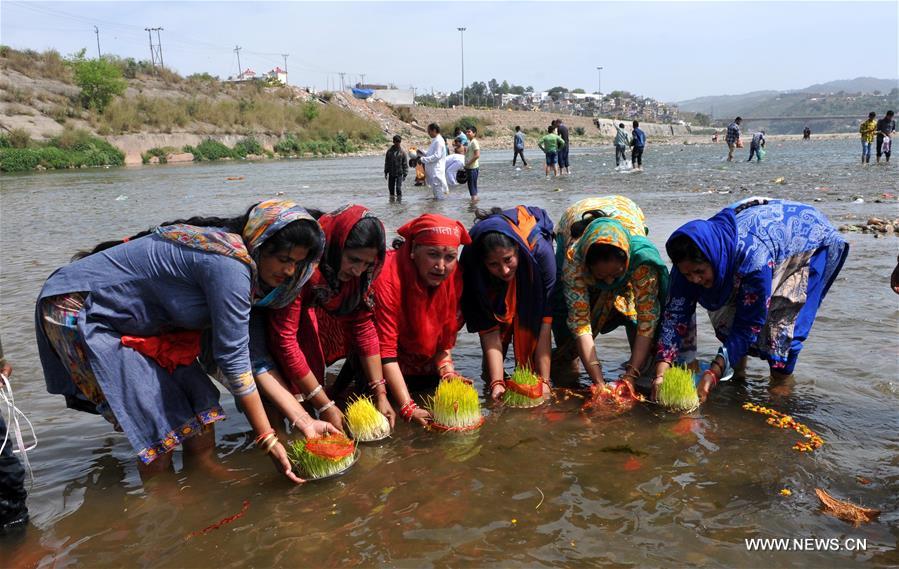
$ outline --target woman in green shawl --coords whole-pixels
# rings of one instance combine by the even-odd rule
[[[602,386],[605,379],[595,350],[594,336],[607,333],[622,325],[626,328],[632,355],[619,379],[632,384],[648,366],[658,324],[667,293],[669,272],[656,247],[647,239],[643,213],[634,202],[624,196],[608,196],[599,198],[589,198],[576,203],[566,211],[557,227],[557,264],[559,273],[553,327],[557,347],[556,360],[574,362],[575,357],[579,357],[594,384]]]

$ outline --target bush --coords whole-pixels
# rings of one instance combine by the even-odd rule
[[[248,155],[259,155],[263,154],[263,147],[254,137],[246,137],[242,139],[235,145],[233,150],[236,156],[245,157]]]
[[[403,107],[392,107],[392,110],[395,116],[400,120],[407,123],[411,123],[414,119],[412,112],[410,108],[405,106]]]
[[[84,58],[85,50],[78,52],[69,61],[74,72],[75,82],[81,89],[81,99],[84,107],[94,109],[102,113],[114,97],[122,95],[128,85],[122,77],[122,72],[115,64],[103,59],[88,60]]]
[[[46,143],[39,144],[32,142],[30,148],[16,148],[0,146],[0,171],[15,172],[31,170],[39,166],[51,169],[73,168],[87,166],[124,165],[124,154],[106,141],[92,136],[84,130],[66,129],[62,134]]]
[[[580,136],[582,136],[586,134],[585,128],[581,127],[575,127],[574,130],[575,135]]]
[[[9,172],[19,172],[33,170],[39,165],[40,161],[38,153],[30,149],[0,148],[0,171]]]
[[[195,161],[208,161],[226,159],[235,157],[235,153],[221,142],[211,139],[206,139],[196,147],[185,147],[184,151],[193,153]]]
[[[26,130],[19,128],[11,130],[8,136],[9,147],[22,149],[27,148],[31,145],[31,138],[29,134]]]
[[[163,147],[154,147],[141,154],[143,164],[149,164],[152,158],[157,158],[159,164],[167,164],[167,156],[177,152],[176,148],[169,146]]]

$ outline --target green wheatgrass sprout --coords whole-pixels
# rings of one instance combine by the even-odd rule
[[[684,366],[672,366],[665,372],[661,386],[659,387],[657,399],[660,404],[673,411],[689,412],[699,407],[699,399],[695,385],[693,372]]]
[[[364,442],[380,440],[388,436],[391,431],[389,422],[385,416],[378,411],[369,396],[362,396],[352,399],[345,412],[349,428],[356,440]]]
[[[545,400],[542,389],[540,378],[527,367],[516,367],[509,379],[507,381],[506,389],[503,395],[503,403],[508,406],[513,407],[535,407],[541,405]],[[512,390],[509,385],[510,381],[524,387],[540,386],[540,395],[536,398],[532,398],[528,396]]]
[[[290,442],[287,449],[288,457],[301,477],[309,479],[317,479],[341,473],[350,467],[354,463],[356,451],[354,443],[343,435],[331,435],[323,439],[297,439]],[[323,441],[327,441],[332,447],[344,449],[352,448],[352,452],[341,457],[331,458],[315,454],[307,448],[307,444],[322,445]]]
[[[478,395],[473,386],[467,383],[460,377],[453,377],[440,382],[433,396],[428,398],[427,408],[436,423],[441,426],[453,429],[464,429],[477,425],[482,419]]]

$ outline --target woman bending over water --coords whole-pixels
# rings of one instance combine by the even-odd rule
[[[691,221],[674,232],[665,246],[674,266],[671,272],[671,290],[664,314],[658,348],[658,362],[653,391],[661,384],[664,372],[675,360],[692,361],[696,352],[695,313],[697,302],[708,310],[716,335],[723,345],[699,384],[700,399],[705,400],[710,390],[732,365],[741,374],[748,354],[768,361],[772,380],[781,380],[791,375],[822,301],[843,266],[849,247],[825,216],[812,206],[784,200],[754,197],[735,203],[708,220]]]
[[[199,359],[201,332],[205,334],[209,351],[227,388],[239,401],[257,437],[257,445],[269,455],[278,470],[295,482],[299,482],[264,412],[253,371],[257,367],[259,385],[275,394],[283,391],[267,363],[261,327],[249,326],[253,306],[281,307],[291,303],[313,271],[323,248],[323,237],[317,222],[302,208],[289,201],[271,200],[253,206],[244,216],[228,219],[199,217],[167,223],[122,241],[105,242],[78,260],[53,272],[43,287],[36,306],[36,329],[39,352],[49,393],[65,395],[69,407],[102,415],[127,436],[138,458],[142,478],[171,468],[171,453],[180,443],[187,456],[210,462],[214,448],[214,423],[225,418],[217,390]],[[287,393],[282,410],[308,438],[334,430],[330,424],[312,420]]]

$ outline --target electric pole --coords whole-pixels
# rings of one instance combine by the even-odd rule
[[[346,73],[344,72],[339,72],[338,74],[340,77],[340,87],[341,91],[345,91],[345,77]]]
[[[160,32],[165,29],[161,27],[155,28],[157,39],[157,45],[160,67],[164,67],[163,54],[161,44]]]
[[[466,27],[458,27],[457,30],[460,31],[461,51],[461,65],[462,87],[462,97],[461,99],[462,103],[461,107],[465,107],[465,95],[464,91],[465,87],[464,70],[464,31],[466,31]]]
[[[284,62],[284,68],[283,70],[285,74],[286,78],[285,83],[289,83],[288,79],[289,77],[287,71],[287,59],[289,56],[289,54],[281,54],[283,58]]]
[[[361,73],[361,83],[362,88],[364,88],[365,82],[365,73]]]
[[[154,70],[158,67],[162,67],[162,56],[161,45],[159,42],[159,31],[164,28],[159,27],[154,28],[144,28],[148,33],[149,42],[150,44],[151,60]],[[157,31],[157,44],[154,45],[152,37],[152,32]]]
[[[243,72],[242,67],[240,61],[239,53],[242,48],[239,46],[235,46],[234,51],[235,52],[237,56],[238,68],[238,74],[237,79],[240,80],[240,77]]]
[[[98,28],[95,24],[94,28],[97,40],[98,58],[99,59],[102,57],[100,47],[99,32]]]

